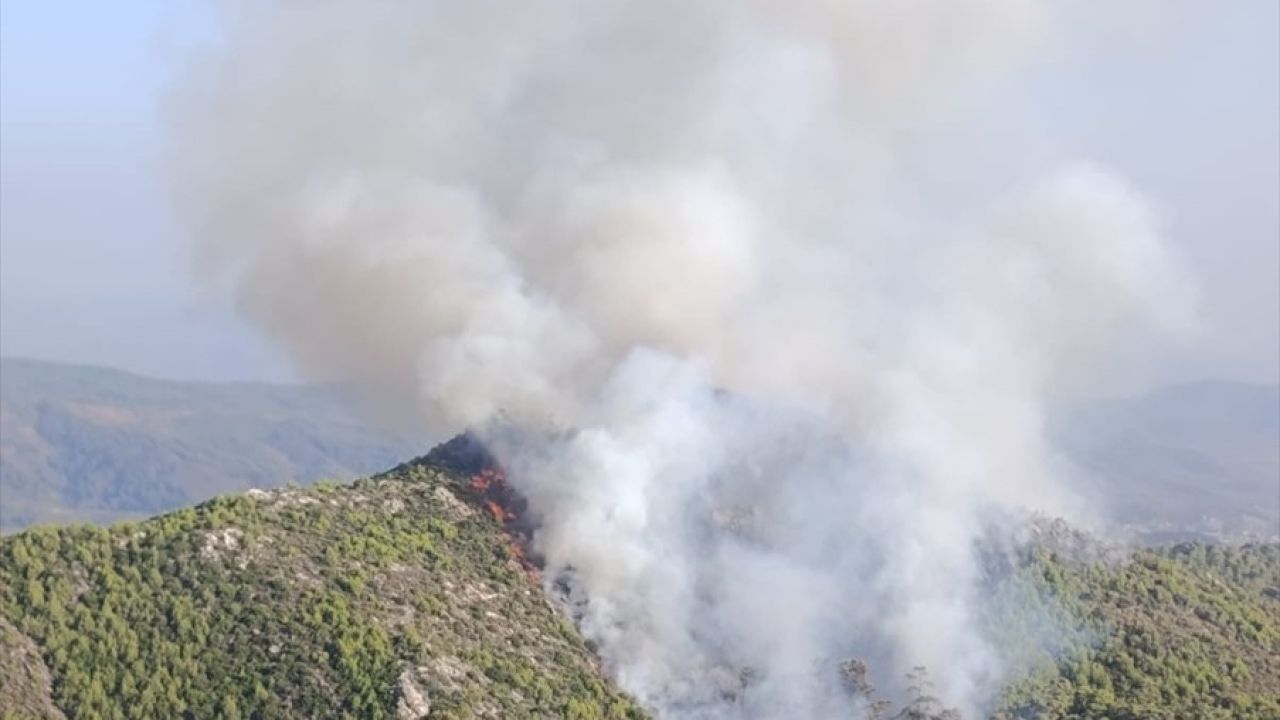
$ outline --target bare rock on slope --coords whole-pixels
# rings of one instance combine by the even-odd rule
[[[36,645],[4,617],[0,615],[0,711],[24,718],[37,718],[63,720],[65,716],[53,702],[50,673]]]

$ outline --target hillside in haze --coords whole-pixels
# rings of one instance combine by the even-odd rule
[[[1280,386],[1232,382],[1201,382],[1164,387],[1143,396],[1094,403],[1073,414],[1062,435],[1064,447],[1082,470],[1083,488],[1107,516],[1148,540],[1259,538],[1272,539],[1280,535]]]
[[[544,584],[520,548],[519,518],[493,502],[492,488],[454,443],[392,471],[345,486],[333,484],[232,495],[142,522],[96,527],[37,528],[0,539],[0,718],[553,718],[617,720],[645,717],[600,671],[598,660],[563,615],[558,583]],[[1115,556],[1060,523],[1039,522],[1026,546],[986,551],[992,605],[985,632],[1016,669],[990,711],[997,720],[1111,718],[1265,719],[1280,711],[1280,545],[1224,547],[1191,544]],[[936,720],[953,717],[930,697],[886,707],[873,687],[893,677],[895,669],[868,666],[851,653],[812,670],[844,678],[846,694],[871,700],[855,719]],[[725,667],[688,681],[721,683],[733,718],[786,717],[782,709],[757,705],[754,669]],[[1046,637],[1047,619],[1059,629]]]
[[[11,531],[38,522],[106,521],[150,515],[202,501],[221,493],[329,478],[348,479],[378,471],[420,453],[425,444],[370,427],[331,389],[309,386],[161,381],[112,370],[15,359],[0,360],[0,529]],[[1109,517],[1145,540],[1273,538],[1280,533],[1280,387],[1224,381],[1165,387],[1146,395],[1089,404],[1061,423],[1060,438],[1080,472],[1081,489]]]
[[[358,419],[350,404],[329,388],[248,383],[211,383],[156,380],[115,370],[13,358],[0,359],[0,530],[8,532],[36,523],[84,521],[101,522],[150,515],[195,503],[223,493],[327,478],[350,479],[389,467],[422,451],[422,444],[372,427]]]

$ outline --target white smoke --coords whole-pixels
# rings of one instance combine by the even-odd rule
[[[389,408],[410,405],[438,430],[483,427],[499,417],[518,426],[572,431],[504,457],[543,525],[536,540],[552,577],[569,576],[583,628],[621,684],[664,717],[836,717],[849,711],[834,689],[834,662],[859,653],[883,659],[882,675],[925,663],[948,701],[978,709],[1004,670],[975,629],[977,571],[971,549],[989,510],[1025,506],[1070,513],[1077,503],[1055,478],[1041,429],[1046,403],[1101,372],[1109,355],[1148,328],[1180,329],[1191,315],[1187,285],[1142,197],[1103,168],[1069,161],[1047,169],[1004,156],[997,140],[966,146],[1002,89],[1047,49],[1060,52],[1078,28],[1048,0],[886,1],[463,0],[293,3],[229,3],[223,41],[194,64],[175,112],[183,200],[207,262],[233,281],[240,305],[316,376],[359,380]],[[937,180],[973,176],[972,187]]]

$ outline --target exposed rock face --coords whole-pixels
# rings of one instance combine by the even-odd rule
[[[66,717],[53,702],[50,673],[36,645],[4,617],[0,615],[0,680],[0,713],[7,717],[34,718],[62,720]]]
[[[398,680],[399,699],[397,707],[397,716],[399,720],[420,720],[429,716],[431,707],[427,691],[420,684],[427,669],[420,667],[415,669],[407,669],[402,672]]]

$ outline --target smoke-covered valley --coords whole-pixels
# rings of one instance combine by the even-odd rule
[[[620,685],[664,718],[846,717],[852,708],[838,689],[840,661],[867,656],[883,676],[927,665],[946,703],[980,712],[1012,668],[979,629],[985,605],[976,541],[1016,530],[1010,519],[1034,510],[1088,524],[1093,512],[1070,482],[1075,471],[1045,439],[1048,412],[1085,394],[1111,366],[1158,335],[1194,330],[1195,288],[1144,195],[1098,161],[1001,141],[998,98],[1016,88],[1026,69],[1087,46],[1091,28],[1077,5],[1036,0],[953,3],[824,2],[445,2],[322,3],[302,14],[287,4],[225,4],[221,40],[193,62],[172,106],[181,199],[214,282],[230,285],[240,306],[316,378],[358,381],[389,415],[411,416],[442,433],[470,426],[488,442],[529,504],[547,582],[567,583],[580,627]]]

